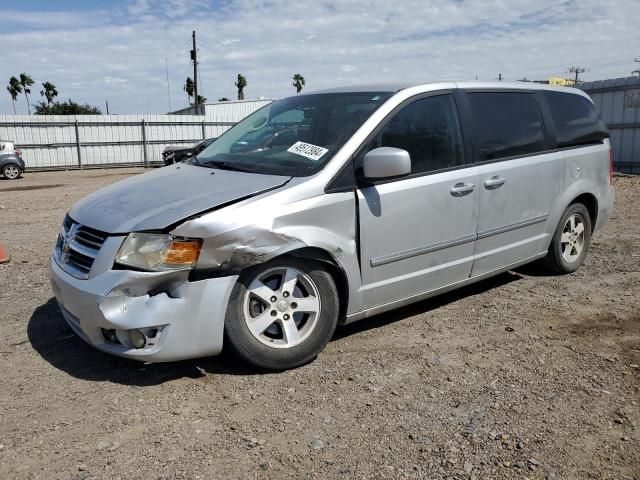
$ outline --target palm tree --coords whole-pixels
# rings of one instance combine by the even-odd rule
[[[19,80],[15,76],[11,76],[7,90],[10,94],[12,98],[13,110],[15,116],[16,112],[15,102],[18,96],[22,91],[22,87]]]
[[[188,97],[188,103],[191,104],[191,99],[194,95],[194,81],[189,77],[187,77],[185,84],[182,89],[187,93]]]
[[[297,94],[299,94],[304,86],[305,86],[305,80],[304,78],[301,74],[295,73],[292,79],[293,81],[293,85],[296,89]]]
[[[19,81],[25,95],[26,103],[27,101],[28,112],[29,116],[31,114],[28,96],[31,92],[29,87],[33,85],[34,81],[29,75],[25,73],[21,73]]]
[[[57,88],[52,83],[48,82],[43,82],[42,84],[43,88],[44,89],[40,91],[41,96],[42,96],[46,97],[47,101],[48,104],[52,104],[54,99],[58,94]]]
[[[245,77],[241,74],[238,74],[236,83],[235,84],[238,90],[238,100],[244,100],[244,89],[247,85],[247,81]]]

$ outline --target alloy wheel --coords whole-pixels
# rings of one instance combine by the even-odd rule
[[[563,228],[562,234],[560,239],[562,255],[563,259],[568,263],[572,263],[579,259],[584,248],[585,236],[585,231],[584,218],[578,213],[570,215]]]
[[[321,303],[318,288],[310,277],[296,268],[288,266],[270,268],[260,273],[250,284],[246,292],[243,303],[243,310],[244,322],[255,339],[266,345],[275,348],[291,348],[305,341],[317,326],[321,310]]]
[[[4,176],[8,179],[14,179],[18,178],[20,173],[20,169],[17,166],[13,165],[8,165],[4,168],[3,172]]]

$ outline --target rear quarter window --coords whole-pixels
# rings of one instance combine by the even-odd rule
[[[569,93],[550,91],[544,91],[543,94],[548,105],[554,125],[555,134],[558,147],[566,147],[587,144],[601,141],[609,136],[606,127],[597,112],[592,102],[580,95]]]

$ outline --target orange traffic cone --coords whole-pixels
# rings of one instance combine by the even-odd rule
[[[0,245],[0,264],[6,263],[10,261],[10,257],[7,253],[5,249],[1,243]]]

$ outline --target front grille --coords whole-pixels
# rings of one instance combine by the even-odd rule
[[[93,265],[94,261],[107,237],[107,234],[76,223],[68,216],[66,216],[59,234],[55,250],[55,256],[57,261],[64,270],[77,278],[86,279]]]

